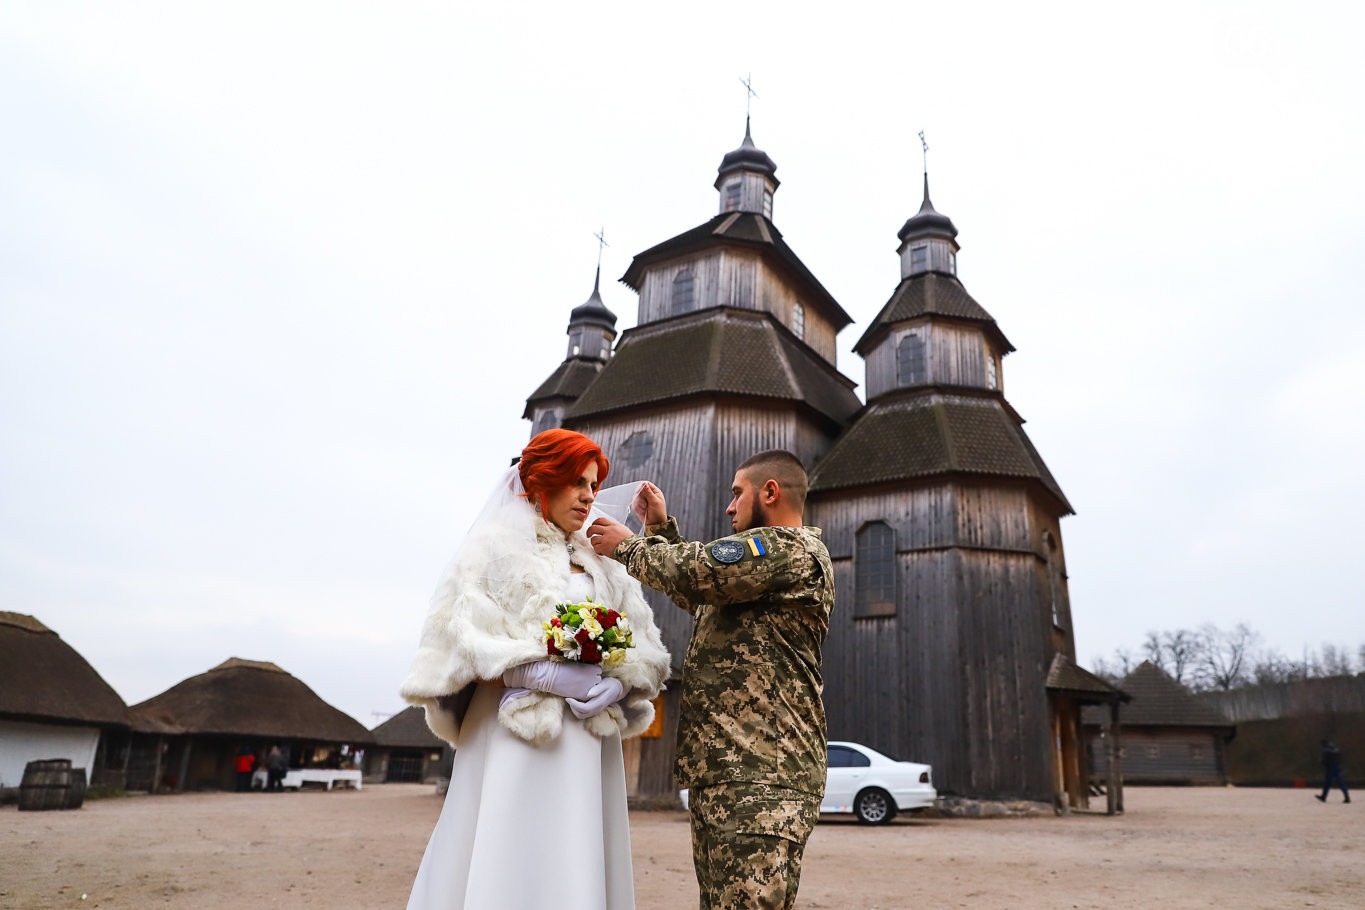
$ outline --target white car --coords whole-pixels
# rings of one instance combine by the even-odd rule
[[[938,795],[932,784],[932,770],[930,765],[894,760],[864,745],[848,742],[829,742],[827,780],[821,813],[853,813],[860,823],[872,825],[883,824],[891,820],[897,812],[923,808],[933,805]]]
[[[821,813],[852,813],[862,824],[877,825],[890,821],[898,811],[908,811],[932,806],[938,795],[932,784],[932,770],[930,765],[894,760],[859,743],[828,742],[828,764],[826,788],[820,809]],[[688,808],[688,790],[679,791],[683,807]]]

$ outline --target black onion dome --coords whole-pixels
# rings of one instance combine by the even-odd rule
[[[717,182],[728,173],[739,170],[756,170],[766,173],[776,185],[779,182],[775,176],[776,164],[767,153],[756,147],[751,136],[749,121],[746,116],[746,131],[743,141],[739,147],[725,154],[719,167]]]
[[[903,242],[913,238],[932,236],[939,236],[951,240],[955,239],[958,232],[951,219],[935,210],[930,199],[926,173],[924,177],[924,192],[922,205],[917,213],[907,220],[898,234],[898,238]]]
[[[617,317],[605,305],[600,295],[600,266],[599,264],[592,293],[588,300],[571,311],[570,325],[591,324],[614,330]]]

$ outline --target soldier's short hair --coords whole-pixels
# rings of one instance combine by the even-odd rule
[[[739,466],[738,471],[746,473],[759,486],[771,479],[777,482],[784,495],[796,510],[803,513],[808,486],[807,474],[799,458],[787,450],[775,449],[758,453],[748,458]]]

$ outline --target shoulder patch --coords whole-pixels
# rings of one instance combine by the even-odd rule
[[[748,540],[748,544],[752,554],[756,557],[767,555],[767,550],[761,539],[757,537],[753,537]]]
[[[723,540],[713,544],[711,548],[711,555],[717,561],[724,564],[731,564],[736,563],[743,558],[745,550],[744,545],[737,541],[729,540]]]

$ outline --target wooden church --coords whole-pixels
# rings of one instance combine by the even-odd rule
[[[957,228],[930,203],[926,174],[923,203],[900,231],[900,281],[854,349],[865,360],[865,402],[837,365],[836,338],[853,320],[791,249],[772,219],[777,165],[753,141],[747,122],[743,144],[723,156],[716,179],[720,210],[710,220],[637,254],[621,281],[639,295],[637,325],[618,336],[597,282],[590,298],[570,313],[566,359],[528,399],[525,412],[535,432],[561,425],[592,436],[612,460],[610,484],[648,479],[661,487],[686,536],[705,541],[731,533],[725,507],[735,466],[757,451],[784,447],[801,457],[812,477],[806,522],[822,528],[836,571],[837,603],[824,653],[825,701],[831,738],[862,742],[893,757],[931,763],[940,793],[987,799],[1020,798],[1084,806],[1088,773],[1078,722],[1080,704],[1110,704],[1120,694],[1076,665],[1059,521],[1073,509],[1022,429],[1022,420],[1004,397],[1002,359],[1014,349],[988,312],[969,295],[957,277]],[[634,793],[668,794],[679,687],[673,682],[664,697],[661,725],[627,753]],[[692,619],[656,592],[648,592],[679,674]]]

